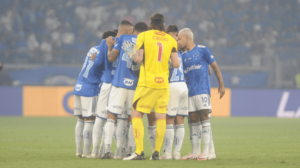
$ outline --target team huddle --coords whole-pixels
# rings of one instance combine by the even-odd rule
[[[139,22],[134,25],[124,19],[119,25],[118,30],[103,32],[101,45],[92,47],[88,52],[74,89],[74,115],[79,117],[75,128],[76,156],[90,158],[134,160],[145,160],[144,147],[144,131],[143,116],[146,112],[148,119],[148,134],[153,152],[149,160],[169,159],[182,160],[188,159],[207,160],[216,158],[209,116],[212,110],[211,105],[209,76],[211,72],[210,67],[212,67],[219,82],[220,99],[225,94],[225,90],[221,73],[214,57],[207,47],[194,43],[192,30],[186,28],[179,31],[176,25],[170,25],[165,29],[164,19],[163,15],[156,13],[151,16],[149,28],[144,22]],[[184,117],[189,117],[190,139],[192,146],[192,152],[188,155],[181,157],[180,153],[185,134],[184,123]],[[116,150],[114,155],[111,151],[113,138],[116,143]],[[164,141],[164,153],[160,155],[160,150]],[[201,153],[201,138],[203,142],[203,148]],[[174,144],[174,152],[171,151]],[[93,143],[92,152],[90,149]]]

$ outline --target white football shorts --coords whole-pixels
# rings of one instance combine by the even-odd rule
[[[201,110],[207,109],[211,109],[211,99],[209,94],[199,94],[201,95],[196,95],[188,98],[188,106],[189,112],[195,112]]]
[[[109,96],[108,101],[108,106],[107,110],[113,114],[120,115],[124,112],[127,111],[127,113],[130,117],[132,107],[133,99],[135,91],[119,87],[112,86]],[[123,116],[121,117],[123,118],[127,118],[129,117]]]
[[[176,115],[187,116],[188,116],[188,90],[187,86],[185,82],[175,82],[169,84],[170,88],[170,99],[168,105],[167,115],[170,116],[175,117]]]
[[[97,96],[91,97],[87,97],[76,95],[74,95],[74,116],[81,116],[85,118],[91,117],[96,115],[95,114],[97,103]]]
[[[107,102],[111,87],[111,83],[103,83],[101,87],[100,92],[98,96],[98,99],[96,113],[97,117],[104,119],[107,119]]]

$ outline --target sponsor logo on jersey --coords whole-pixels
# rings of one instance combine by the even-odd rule
[[[132,42],[135,43],[136,43],[137,39],[136,38],[132,38]]]
[[[212,60],[214,57],[213,55],[210,56]]]
[[[168,38],[164,37],[156,36],[151,37],[154,39],[152,40],[165,41],[167,42],[168,40]]]
[[[154,81],[157,83],[163,83],[164,81],[163,77],[155,77]]]
[[[156,35],[165,36],[165,33],[163,32],[155,32]]]
[[[125,77],[123,83],[127,86],[132,86],[134,84],[134,80],[126,78]]]
[[[184,73],[186,73],[192,70],[200,69],[202,66],[203,65],[193,65],[191,66],[186,68],[186,70],[184,70]]]
[[[75,87],[76,92],[77,91],[80,91],[82,86],[83,85],[77,84]]]

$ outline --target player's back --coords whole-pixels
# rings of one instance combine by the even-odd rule
[[[102,41],[100,45],[101,50],[101,54],[97,55],[96,58],[102,59],[103,63],[102,69],[103,73],[102,77],[101,78],[101,82],[107,83],[111,83],[112,80],[115,74],[115,72],[118,62],[118,57],[114,62],[110,63],[107,57],[108,47],[106,43],[106,39],[102,40]],[[116,38],[115,36],[114,40]]]
[[[95,66],[93,61],[90,60],[90,57],[92,53],[99,54],[100,52],[100,46],[94,46],[88,52],[83,65],[73,92],[74,94],[87,97],[94,96],[96,95],[99,89],[98,90],[98,86],[100,83],[100,77],[102,76],[102,72],[100,69],[100,67]]]
[[[169,83],[178,82],[186,82],[184,75],[183,68],[183,63],[182,56],[180,52],[178,52],[178,56],[180,63],[180,64],[179,68],[173,68],[172,65],[169,65],[169,69],[170,67],[169,71],[170,75],[169,73]]]
[[[152,88],[169,88],[168,76],[169,78],[169,66],[168,64],[172,51],[177,51],[177,43],[173,37],[164,32],[156,30],[148,30],[150,31],[143,32],[138,35],[137,45],[137,49],[144,48],[144,54],[145,52],[144,59],[142,65],[140,69],[140,76],[138,86],[144,86]]]
[[[140,64],[135,64],[130,58],[124,51],[122,48],[122,46],[125,42],[129,41],[135,44],[137,36],[135,35],[130,35],[124,34],[119,37],[116,42],[114,46],[114,49],[116,49],[120,51],[118,58],[119,59],[116,70],[115,76],[112,81],[112,85],[117,86],[115,87],[120,87],[128,89],[135,90],[136,86],[137,86],[138,78],[135,72],[133,72],[139,70],[140,66]]]

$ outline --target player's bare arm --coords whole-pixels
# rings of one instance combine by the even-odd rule
[[[178,53],[176,52],[172,52],[171,55],[171,63],[174,68],[179,68],[180,64],[179,58],[178,57]]]
[[[139,63],[141,63],[143,60],[144,49],[140,49],[138,50],[137,50],[135,54],[134,54],[132,58],[133,58],[134,62]],[[177,58],[178,60],[178,56],[177,54]]]
[[[116,60],[119,55],[120,51],[116,49],[114,49],[110,52],[108,52],[108,58],[109,62],[112,62]]]
[[[219,92],[220,94],[220,100],[225,94],[225,89],[222,76],[221,72],[218,66],[216,61],[214,61],[211,65],[219,82],[218,94]]]
[[[106,43],[108,47],[108,56],[109,54],[112,50],[112,48],[116,41],[116,39],[114,40],[112,36],[108,36],[110,37],[106,38]]]
[[[212,74],[211,67],[209,64],[209,75],[211,75]]]

